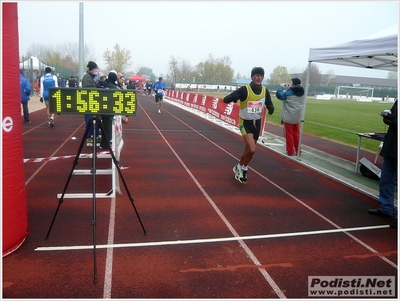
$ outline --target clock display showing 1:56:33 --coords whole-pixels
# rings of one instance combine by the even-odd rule
[[[71,88],[51,87],[49,90],[49,103],[50,113],[55,114],[77,114],[100,115],[136,115],[136,91],[132,90],[95,88]]]

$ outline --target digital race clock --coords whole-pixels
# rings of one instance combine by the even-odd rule
[[[49,103],[50,113],[55,114],[77,114],[100,115],[136,115],[136,91],[132,90],[95,88],[69,88],[51,87],[49,90]]]

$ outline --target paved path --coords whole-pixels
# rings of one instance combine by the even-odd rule
[[[40,102],[39,100],[39,96],[38,96],[35,91],[34,94],[31,98],[28,104],[29,112],[35,112],[37,111],[45,108],[45,104]],[[22,108],[21,106],[21,115],[23,115]],[[44,115],[45,119],[46,118],[45,116],[45,112]]]

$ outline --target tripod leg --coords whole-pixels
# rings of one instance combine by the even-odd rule
[[[92,208],[93,214],[92,224],[93,228],[93,246],[94,268],[94,282],[96,285],[97,281],[97,265],[96,244],[96,190],[96,161],[97,157],[96,128],[96,122],[98,121],[94,115],[92,119],[93,127],[93,146],[92,150],[93,154],[92,159],[92,185],[93,201],[92,206],[93,204],[93,210]]]
[[[115,165],[118,171],[118,173],[122,181],[129,198],[130,201],[133,207],[141,226],[143,230],[144,234],[146,234],[146,231],[144,226],[142,222],[138,212],[134,203],[134,199],[131,195],[123,176],[119,166],[119,163],[114,154],[112,150],[112,148],[109,142],[110,141],[108,137],[106,136],[105,131],[103,126],[101,122],[100,124],[100,128],[105,137],[102,138],[105,138],[107,143],[108,149],[112,157],[114,165]]]
[[[54,215],[49,229],[45,239],[47,240],[49,236],[54,223],[60,207],[64,200],[64,197],[70,181],[72,177],[74,169],[75,169],[76,165],[78,165],[80,155],[84,144],[86,140],[86,137],[89,131],[92,120],[89,120],[88,125],[87,123],[86,129],[75,158],[73,164],[72,168],[69,175],[62,194],[57,207],[56,211]]]

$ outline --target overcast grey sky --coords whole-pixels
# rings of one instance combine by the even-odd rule
[[[239,74],[249,76],[252,67],[261,66],[265,68],[267,78],[277,65],[286,66],[289,72],[301,72],[306,68],[310,48],[329,46],[366,37],[398,23],[399,15],[399,6],[398,1],[220,1],[84,1],[84,42],[95,51],[95,56],[85,58],[97,62],[101,71],[107,72],[103,58],[104,51],[112,48],[117,43],[123,48],[130,50],[132,54],[132,71],[136,71],[139,67],[150,67],[156,76],[168,74],[168,61],[172,55],[180,60],[184,59],[194,67],[211,53],[215,58],[230,57],[235,76]],[[25,55],[29,47],[34,44],[49,45],[57,45],[70,42],[79,44],[79,1],[23,1],[18,3],[19,23],[19,40],[20,56]],[[323,64],[317,64],[323,73],[331,70],[337,75],[349,75],[371,77],[387,77],[387,71],[377,71]]]

